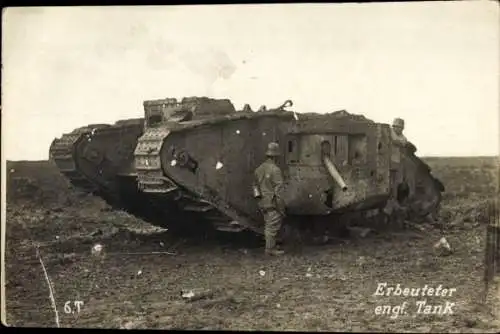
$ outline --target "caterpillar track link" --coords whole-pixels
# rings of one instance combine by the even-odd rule
[[[113,125],[86,126],[55,140],[49,151],[61,171],[75,186],[101,196],[116,207],[121,207],[151,223],[177,231],[192,232],[209,230],[229,232],[251,231],[263,235],[263,221],[252,188],[254,170],[266,159],[265,152],[270,141],[279,143],[280,155],[276,163],[285,175],[284,196],[289,221],[299,221],[302,231],[334,228],[354,220],[369,224],[397,217],[403,212],[404,219],[419,221],[435,217],[438,212],[444,185],[432,175],[429,167],[415,154],[416,149],[412,144],[404,149],[395,148],[389,124],[374,122],[361,115],[351,114],[344,110],[323,114],[294,112],[285,110],[293,105],[290,99],[277,108],[268,110],[264,106],[254,113],[247,105],[238,112],[229,100],[191,97],[180,100],[171,98],[143,101],[144,118],[117,122]],[[401,163],[395,163],[390,159],[395,150],[400,150]]]

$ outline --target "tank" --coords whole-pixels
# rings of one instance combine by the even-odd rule
[[[398,151],[391,139],[391,126],[342,110],[323,114],[291,112],[285,108],[292,106],[290,99],[279,107],[268,110],[264,106],[253,112],[247,105],[241,110],[236,110],[230,100],[201,97],[187,97],[179,100],[171,98],[143,101],[144,118],[124,120],[111,125],[99,124],[85,126],[54,140],[50,148],[50,158],[75,187],[101,197],[115,208],[125,210],[153,224],[176,231],[218,230],[228,232],[254,231],[263,234],[263,222],[254,196],[253,181],[254,170],[264,161],[267,144],[272,141],[279,143],[282,152],[278,162],[285,176],[285,200],[289,221],[301,221],[301,227],[308,229],[314,224],[333,227],[356,217],[366,220],[370,217],[391,216],[394,202],[413,222],[437,215],[444,186],[431,173],[429,166],[416,156],[416,148],[412,145]],[[395,164],[390,157],[399,153],[400,163]]]

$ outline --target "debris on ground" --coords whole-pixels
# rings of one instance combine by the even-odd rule
[[[444,255],[442,256],[449,255],[453,252],[450,245],[444,236],[434,245],[434,249],[438,252],[439,255]]]
[[[95,244],[92,248],[91,252],[93,256],[100,256],[102,255],[103,247],[101,244]]]
[[[181,297],[185,300],[190,302],[202,299],[205,299],[213,297],[214,293],[212,290],[208,289],[200,288],[195,289],[183,290],[181,292]]]

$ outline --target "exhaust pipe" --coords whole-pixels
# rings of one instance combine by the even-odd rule
[[[335,181],[341,188],[343,192],[347,191],[348,188],[339,172],[327,155],[323,155],[323,162],[325,166],[329,173]]]

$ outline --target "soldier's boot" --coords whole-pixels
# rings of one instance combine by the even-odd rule
[[[271,255],[275,256],[276,255],[280,255],[284,254],[284,251],[276,248],[276,243],[275,238],[274,238],[270,236],[266,236],[266,247],[265,252],[267,255]]]

